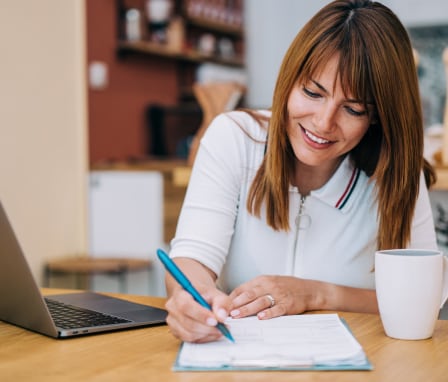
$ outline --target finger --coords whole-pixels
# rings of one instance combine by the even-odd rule
[[[168,300],[165,306],[168,312],[167,323],[170,327],[174,335],[177,337],[190,342],[194,342],[201,338],[209,336],[211,332],[214,339],[215,337],[221,333],[215,328],[218,322],[213,313],[207,309],[201,306],[195,301],[191,297],[188,293],[180,292]]]
[[[195,331],[179,325],[172,319],[169,315],[167,318],[167,323],[169,326],[171,332],[174,336],[183,341],[188,342],[203,343],[217,340],[223,336],[217,329],[210,328],[206,328],[203,332],[202,330]]]
[[[191,297],[188,293],[180,289],[166,302],[166,307],[169,313],[167,322],[175,336],[189,342],[205,342],[215,340],[223,335],[214,327],[218,324],[218,320],[223,322],[228,316],[228,310],[219,307],[218,304],[229,306],[231,302],[228,296],[221,292],[208,291],[208,293],[204,293],[204,297],[208,302],[214,306],[214,313],[203,307]]]
[[[241,296],[241,295],[249,293],[250,294],[259,283],[258,283],[257,279],[253,279],[237,287],[231,292],[229,298],[234,299]]]
[[[223,322],[229,317],[229,313],[231,309],[232,303],[228,296],[224,295],[218,297],[213,300],[212,310],[215,315],[216,319],[221,322]]]
[[[197,302],[193,298],[190,294],[185,291],[180,291],[167,301],[166,306],[168,312],[177,316],[179,320],[190,318],[192,320],[204,323],[205,325],[208,321],[208,326],[214,326],[217,325],[210,320],[217,320],[214,316],[213,312],[202,306]]]
[[[262,295],[249,303],[232,310],[230,313],[232,317],[237,318],[245,317],[253,315],[258,313],[264,310],[271,308],[273,299],[269,298],[268,295]]]
[[[285,315],[286,313],[286,309],[284,305],[282,304],[277,304],[270,308],[263,310],[257,314],[257,317],[262,320],[267,319],[269,319]]]
[[[191,342],[205,342],[218,339],[222,336],[221,332],[217,329],[215,325],[210,325],[201,323],[186,316],[182,315],[169,314],[166,319],[166,321],[169,326],[172,333],[178,338],[184,341]],[[216,320],[213,321],[216,323]]]
[[[237,308],[241,306],[249,304],[249,303],[258,299],[263,296],[266,296],[269,292],[265,285],[259,284],[253,284],[252,286],[248,286],[236,292],[233,296],[232,304],[233,308]]]
[[[212,313],[213,311],[214,316],[218,321],[223,323],[229,316],[230,311],[232,306],[232,301],[229,296],[222,292],[217,289],[210,289],[203,293],[203,297],[209,304],[212,308]]]

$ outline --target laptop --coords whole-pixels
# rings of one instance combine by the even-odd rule
[[[55,338],[63,338],[147,326],[164,324],[167,314],[166,310],[135,303],[93,292],[79,292],[47,296],[43,297],[32,274],[23,252],[4,209],[0,201],[0,320]]]

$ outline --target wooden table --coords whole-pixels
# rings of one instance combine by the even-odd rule
[[[374,371],[363,371],[307,372],[303,371],[287,372],[173,372],[171,368],[176,356],[180,342],[171,335],[167,326],[152,327],[71,339],[57,340],[0,322],[0,381],[109,381],[201,382],[252,381],[274,381],[278,382],[291,381],[367,382],[371,381],[392,382],[440,382],[448,380],[448,321],[438,321],[433,339],[419,341],[402,341],[389,338],[385,336],[379,317],[375,315],[351,313],[339,313],[349,325],[374,367]],[[116,295],[130,300],[163,308],[164,299],[151,297],[122,295]],[[61,293],[61,290],[45,289],[44,294]]]

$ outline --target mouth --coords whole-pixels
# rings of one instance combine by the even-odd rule
[[[306,137],[312,142],[319,145],[328,145],[335,142],[317,136],[313,134],[309,131],[301,126],[300,126]]]

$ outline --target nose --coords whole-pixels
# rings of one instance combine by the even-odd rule
[[[319,110],[317,110],[315,114],[314,121],[316,128],[321,132],[330,132],[334,130],[337,126],[337,114],[338,110],[337,106],[329,102],[325,102],[320,106]]]

